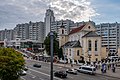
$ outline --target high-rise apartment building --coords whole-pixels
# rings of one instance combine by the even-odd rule
[[[55,20],[54,13],[51,9],[47,9],[45,15],[45,20],[44,18],[45,26],[45,36],[47,36],[51,29],[50,26],[51,28],[51,22],[54,22]]]
[[[59,38],[59,34],[60,34],[59,30],[61,26],[61,25],[65,26],[65,32],[64,32],[67,36],[69,34],[70,30],[70,28],[74,27],[74,22],[70,20],[66,19],[66,20],[55,21],[51,23],[51,31],[53,31],[57,33],[58,34],[58,38]]]
[[[116,53],[118,51],[118,47],[120,47],[120,23],[116,23],[118,22],[114,23],[104,23],[97,25],[96,26],[96,27],[98,34],[102,36],[102,46],[108,47],[106,48],[108,49],[110,53]]]
[[[29,39],[29,24],[27,23],[23,24],[17,24],[15,28],[14,29],[15,33],[14,34],[15,38],[19,36],[21,39],[22,40]]]
[[[20,37],[22,41],[23,40],[30,40],[37,41],[41,43],[43,43],[44,37],[44,22],[36,22],[34,23],[30,21],[29,23],[21,24],[16,25],[16,27],[14,29],[15,33],[15,37]]]
[[[9,40],[7,41],[12,40],[14,39],[14,30],[10,29],[11,30],[4,29],[6,30],[1,30],[0,33],[0,41],[4,41],[4,39]]]

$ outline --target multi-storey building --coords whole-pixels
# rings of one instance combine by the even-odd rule
[[[118,22],[114,23],[104,23],[97,25],[96,26],[96,27],[98,34],[102,36],[102,46],[106,46],[110,53],[112,54],[117,52],[119,47],[120,47],[120,23],[116,23]]]
[[[10,30],[4,29],[6,30],[1,30],[0,33],[0,41],[4,41],[4,39],[11,40],[15,39],[14,38],[13,33],[14,35],[14,32],[11,28]]]
[[[22,40],[29,39],[29,24],[27,23],[23,24],[17,24],[15,28],[14,29],[15,32],[14,35],[15,38],[19,36],[21,39]]]
[[[54,13],[51,9],[47,9],[45,15],[45,20],[44,18],[45,26],[45,35],[46,37],[51,30],[50,26],[51,28],[51,22],[54,22],[55,20]]]
[[[59,30],[61,26],[61,25],[65,26],[65,34],[68,35],[68,33],[69,33],[71,28],[74,27],[74,22],[70,20],[66,19],[68,20],[65,20],[55,21],[51,23],[51,31],[53,31],[57,33],[58,34],[58,38],[59,40],[59,36],[60,34]]]
[[[38,42],[43,43],[44,35],[44,22],[36,22],[34,23],[30,21],[29,23],[21,24],[16,25],[15,29],[14,27],[15,35],[17,38],[18,36],[22,39],[20,40],[29,40],[40,41]]]

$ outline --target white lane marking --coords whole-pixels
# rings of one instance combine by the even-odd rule
[[[45,67],[45,66],[43,67],[49,69],[51,67]]]
[[[45,79],[39,78],[40,80],[44,80]]]
[[[21,79],[26,80],[25,78],[21,77]]]
[[[32,74],[30,73],[32,72],[27,73],[33,77],[31,78],[35,78],[36,76]]]
[[[70,76],[68,77],[73,79],[73,77]]]
[[[29,70],[42,74],[50,77],[50,75],[42,72],[31,69],[29,69]],[[56,77],[53,78],[60,80],[64,80]]]

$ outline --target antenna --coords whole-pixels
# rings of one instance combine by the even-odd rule
[[[49,6],[48,4],[49,9],[51,9],[51,5],[50,4],[51,0],[49,0]]]
[[[91,21],[91,16],[89,16],[89,21]]]
[[[49,10],[51,7],[49,3],[49,5]]]

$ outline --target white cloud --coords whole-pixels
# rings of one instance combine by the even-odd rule
[[[90,0],[51,0],[51,6],[55,13],[57,19],[70,19],[76,21],[84,21],[89,20],[89,17],[93,17],[97,15],[99,15],[94,9],[93,7],[92,9],[91,2],[88,1]]]
[[[49,4],[50,5],[52,10],[54,11],[56,19],[70,19],[76,21],[81,21],[85,20],[84,21],[89,19],[89,17],[93,17],[99,14],[91,7],[91,3],[90,0],[3,0],[5,1],[0,0],[0,20],[1,18],[0,22],[0,26],[4,25],[6,26],[10,26],[10,25],[14,27],[14,26],[10,24],[13,24],[22,23],[27,22],[31,20],[32,21],[42,21],[44,18],[45,13],[46,9],[48,9]]]

